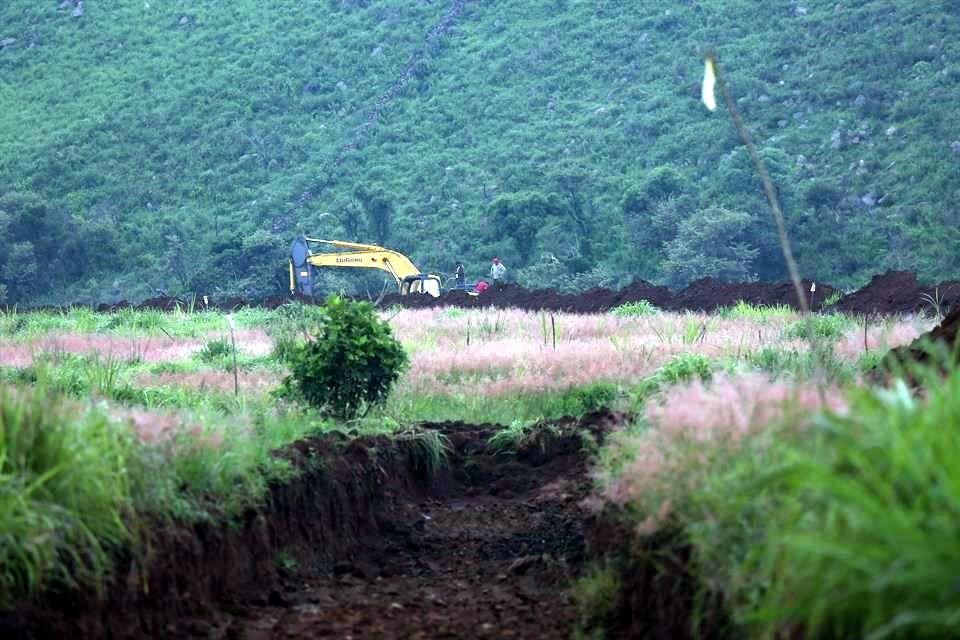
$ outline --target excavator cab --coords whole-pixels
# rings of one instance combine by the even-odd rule
[[[297,293],[309,297],[313,295],[312,281],[313,277],[313,267],[308,262],[311,252],[304,237],[300,236],[292,242],[290,250],[289,263],[290,289],[291,293]]]
[[[400,294],[402,295],[427,293],[435,297],[440,297],[441,282],[437,276],[429,274],[419,274],[404,277],[401,281],[400,286]]]

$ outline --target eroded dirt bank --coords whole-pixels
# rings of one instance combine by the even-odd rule
[[[498,428],[451,423],[423,425],[447,436],[450,449],[448,466],[431,475],[422,440],[364,438],[347,443],[334,436],[299,443],[285,454],[308,472],[290,486],[274,488],[269,506],[250,516],[240,530],[182,531],[157,535],[152,568],[147,578],[134,562],[122,568],[106,602],[63,601],[22,612],[21,637],[202,638],[569,638],[577,615],[567,588],[584,561],[584,512],[580,503],[590,490],[588,443],[600,441],[624,416],[600,411],[581,420],[557,421],[525,438],[516,449],[495,454],[488,441]]]

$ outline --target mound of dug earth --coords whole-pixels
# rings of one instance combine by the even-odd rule
[[[645,300],[662,309],[681,311],[686,310],[713,311],[720,307],[734,305],[740,300],[755,305],[785,305],[800,309],[792,283],[728,283],[706,278],[694,282],[680,291],[672,292],[667,288],[639,280],[618,291],[597,288],[576,294],[563,294],[548,290],[529,290],[511,283],[499,289],[491,288],[482,294],[474,296],[460,291],[446,293],[437,298],[427,295],[402,296],[393,294],[384,297],[382,304],[386,306],[395,304],[408,308],[427,308],[449,306],[465,308],[514,308],[535,311],[559,311],[577,313],[596,313],[603,312],[623,304]],[[818,285],[814,301],[815,309],[836,290],[829,285]],[[805,281],[805,291],[809,291],[811,282]]]
[[[897,368],[914,363],[928,363],[934,355],[930,352],[940,350],[948,352],[956,348],[960,326],[960,306],[956,306],[943,320],[937,327],[919,337],[910,344],[893,349],[884,357],[883,368]]]
[[[896,271],[889,271],[881,275],[874,276],[868,285],[855,292],[843,297],[834,307],[838,311],[850,313],[907,313],[919,311],[923,305],[922,295],[927,291],[920,284],[912,272]]]
[[[763,305],[767,306],[782,305],[800,309],[794,285],[790,282],[778,283],[752,282],[748,283],[729,283],[707,278],[693,282],[672,296],[664,308],[677,311],[688,310],[713,311],[720,307],[733,306],[739,301],[758,306]],[[811,300],[811,281],[802,281],[802,288],[812,308],[817,309],[822,306],[822,302],[835,293],[835,288],[826,284],[818,284]]]
[[[841,298],[833,308],[838,311],[855,314],[864,314],[879,313],[884,314],[907,313],[917,313],[923,311],[931,311],[934,306],[939,304],[942,311],[955,308],[960,300],[960,281],[946,281],[933,286],[926,286],[919,283],[914,273],[903,271],[889,271],[881,275],[874,276],[866,286]]]

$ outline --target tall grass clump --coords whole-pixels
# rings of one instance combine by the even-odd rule
[[[405,450],[411,467],[416,475],[423,481],[431,481],[446,464],[452,447],[448,438],[438,431],[430,429],[412,429],[399,433],[394,437]]]
[[[840,314],[816,314],[795,322],[786,328],[784,337],[796,339],[812,339],[835,340],[844,335],[854,324],[850,318]]]
[[[637,301],[624,303],[610,310],[609,313],[614,316],[621,317],[635,317],[652,315],[658,313],[658,308],[648,301],[644,299]]]
[[[688,567],[701,609],[690,621],[711,619],[709,608],[722,607],[731,625],[730,636],[762,639],[787,637],[896,639],[905,638],[953,638],[960,622],[960,602],[956,590],[960,553],[960,470],[955,462],[960,453],[960,433],[952,426],[960,423],[960,371],[956,369],[918,396],[899,380],[889,388],[852,388],[838,396],[836,391],[793,388],[756,378],[734,394],[721,388],[706,396],[696,385],[671,391],[661,405],[649,408],[647,429],[615,441],[616,450],[605,454],[610,482],[604,491],[607,501],[628,506],[641,536],[672,531],[672,543],[690,551]]]
[[[954,370],[943,384],[931,387],[924,401],[911,394],[901,381],[892,388],[853,391],[847,416],[825,415],[819,423],[814,438],[786,449],[779,464],[756,483],[755,491],[782,496],[764,518],[762,541],[741,566],[741,574],[754,573],[765,585],[762,598],[740,615],[772,639],[789,624],[799,624],[810,637],[921,638],[953,638],[960,627],[960,599],[956,596],[960,565],[960,453],[960,371]]]
[[[773,319],[784,319],[795,318],[799,314],[791,306],[779,304],[775,305],[762,305],[754,306],[739,299],[735,305],[728,307],[721,307],[716,310],[715,315],[725,319],[742,319],[755,321],[765,323]]]
[[[661,382],[670,385],[697,379],[707,381],[711,379],[713,366],[708,358],[698,353],[681,353],[674,356],[661,367],[655,375]]]
[[[274,313],[272,321],[267,328],[267,332],[274,341],[273,355],[278,361],[285,362],[300,348],[308,341],[311,336],[325,320],[326,316],[323,306],[306,305],[295,301],[279,307]]]
[[[41,390],[15,391],[0,388],[0,606],[7,606],[15,599],[49,588],[72,588],[91,584],[98,585],[110,566],[110,549],[128,543],[132,535],[124,519],[131,511],[127,464],[133,444],[129,431],[110,423],[104,415],[91,411],[77,413],[72,407],[54,402]]]

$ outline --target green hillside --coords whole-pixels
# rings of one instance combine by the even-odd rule
[[[960,6],[949,0],[770,0],[687,0],[680,2],[577,0],[316,0],[312,2],[180,0],[5,0],[0,9],[0,277],[8,302],[137,299],[162,291],[262,295],[284,289],[286,247],[295,234],[383,243],[409,254],[422,269],[449,273],[460,258],[472,278],[486,271],[491,255],[500,255],[520,283],[569,288],[621,284],[637,276],[677,286],[697,277],[780,279],[784,273],[762,191],[723,107],[711,114],[698,102],[703,49],[714,46],[733,93],[779,188],[803,276],[853,287],[886,268],[912,269],[933,281],[959,276],[957,219],[960,215]],[[327,278],[326,286],[369,285],[370,279],[340,272]]]

